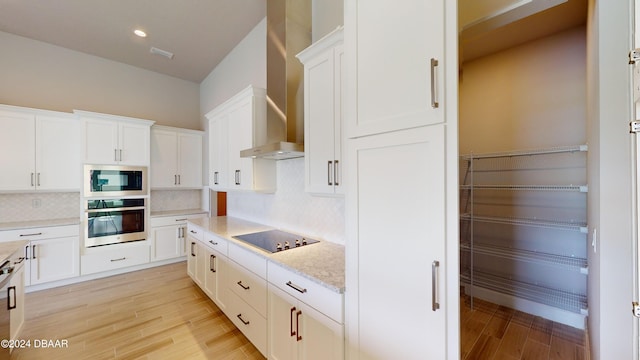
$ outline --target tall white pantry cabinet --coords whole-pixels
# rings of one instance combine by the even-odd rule
[[[345,108],[347,180],[346,201],[347,227],[346,262],[346,350],[349,359],[459,359],[458,217],[457,168],[457,2],[438,0],[407,0],[399,4],[381,0],[345,0],[345,45],[346,75]]]

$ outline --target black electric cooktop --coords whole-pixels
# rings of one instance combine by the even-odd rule
[[[308,238],[278,230],[269,230],[258,232],[234,236],[232,237],[255,246],[269,252],[273,253],[286,250],[319,242],[318,240]]]

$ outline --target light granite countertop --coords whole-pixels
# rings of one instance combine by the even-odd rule
[[[284,267],[325,287],[339,293],[343,293],[345,288],[345,261],[344,246],[319,239],[319,243],[275,253],[270,253],[251,245],[235,239],[231,236],[273,229],[274,227],[231,217],[211,217],[213,218],[194,219],[188,221],[205,231],[213,233],[226,239],[230,242],[250,250],[268,260]]]
[[[170,216],[191,215],[204,214],[208,214],[208,211],[200,209],[187,209],[185,210],[172,210],[156,211],[152,211],[150,214],[151,217],[163,217]]]
[[[11,222],[0,222],[0,231],[5,230],[13,230],[35,228],[46,227],[59,226],[72,225],[76,225],[80,224],[80,218],[69,218],[46,220],[35,220],[31,221]]]

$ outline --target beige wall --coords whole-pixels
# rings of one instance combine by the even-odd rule
[[[198,84],[112,61],[6,33],[0,31],[0,46],[2,50],[0,58],[0,103],[12,105],[68,112],[77,109],[154,120],[159,124],[200,130],[199,101],[199,88]]]

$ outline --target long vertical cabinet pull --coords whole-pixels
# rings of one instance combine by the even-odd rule
[[[430,63],[430,71],[431,93],[431,104],[432,108],[437,108],[439,107],[439,103],[437,100],[437,86],[436,69],[435,69],[438,65],[438,60],[434,58],[431,58]]]
[[[437,292],[438,288],[438,277],[439,261],[433,261],[432,266],[432,311],[437,311],[440,307],[438,300]]]
[[[34,173],[31,173],[31,179],[30,184],[31,182],[31,187],[34,187],[35,186],[34,179]]]
[[[328,161],[327,170],[327,175],[328,185],[331,186],[333,185],[332,178],[332,167],[333,161]]]
[[[214,185],[218,185],[219,184],[218,177],[219,172],[217,171],[215,171],[214,174]]]
[[[195,242],[191,242],[191,256],[195,257],[196,255],[194,251]]]
[[[26,246],[25,247],[25,260],[29,260],[30,259],[29,256],[29,252],[30,246],[28,245]]]
[[[296,311],[296,307],[292,307],[290,310],[290,336],[294,336],[298,333],[293,329],[293,321],[294,314]]]
[[[36,259],[36,245],[32,245],[32,259]]]
[[[339,186],[339,162],[338,160],[334,160],[334,184],[335,186]]]
[[[215,266],[215,262],[216,256],[212,254],[210,256],[210,271],[214,273],[216,272]]]
[[[296,312],[296,331],[297,335],[296,337],[296,341],[300,341],[302,340],[302,336],[300,334],[299,328],[300,320],[300,316],[302,313],[301,309]]]

